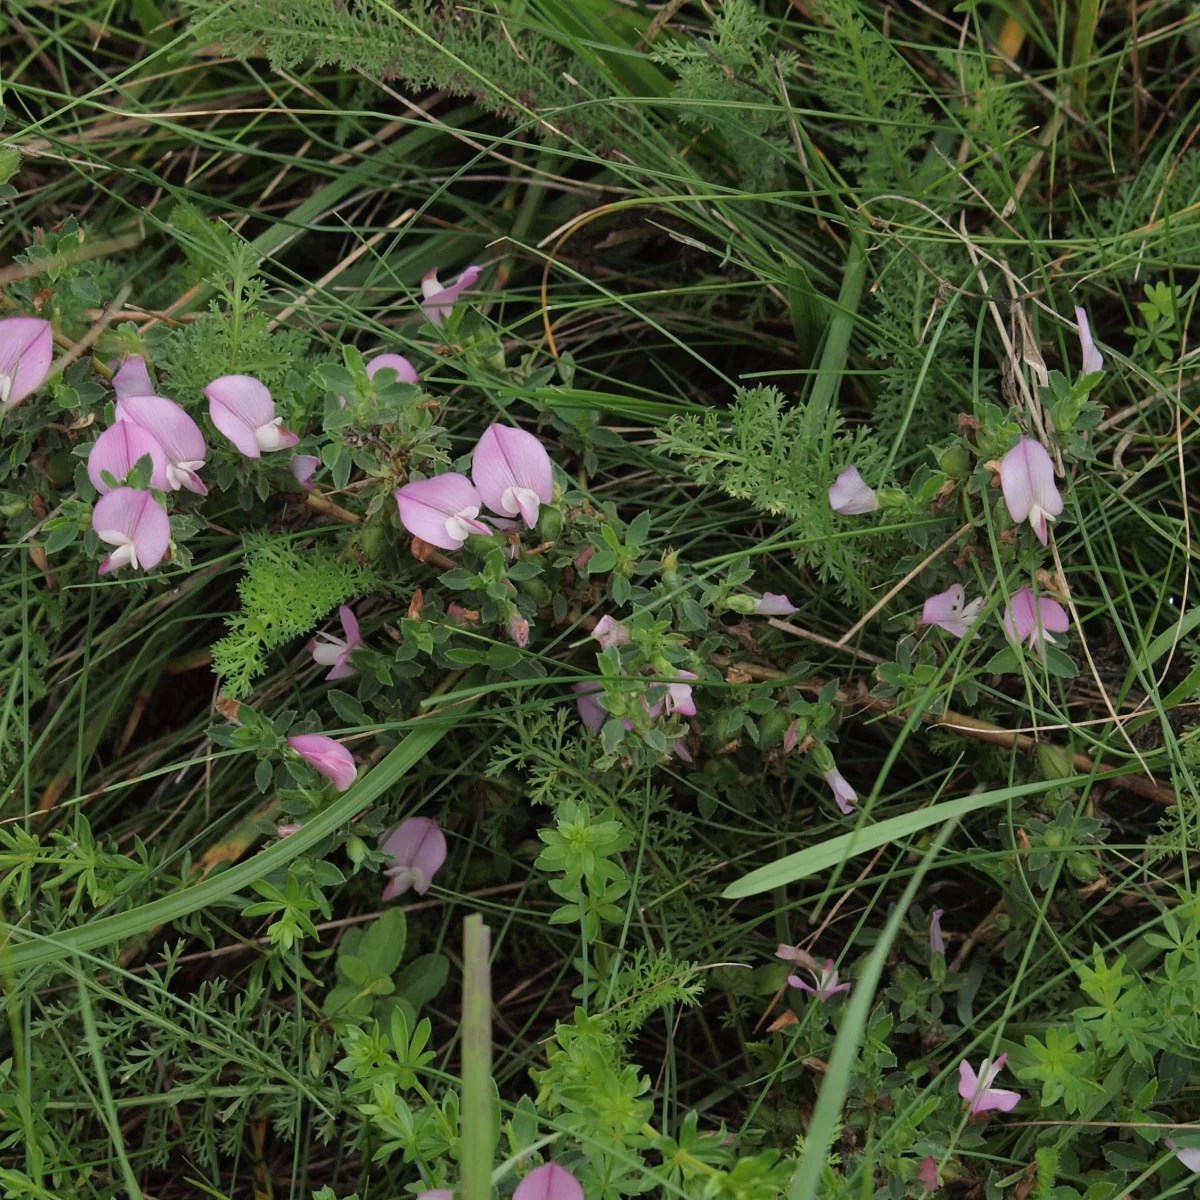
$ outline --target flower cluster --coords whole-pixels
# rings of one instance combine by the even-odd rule
[[[519,516],[531,530],[537,523],[540,506],[553,500],[553,468],[544,446],[536,436],[517,428],[492,423],[477,442],[472,457],[471,479],[454,471],[406,484],[394,492],[402,524],[413,536],[441,549],[459,550],[472,532],[488,536],[494,531],[478,517],[484,505],[498,516],[492,520],[499,526]]]

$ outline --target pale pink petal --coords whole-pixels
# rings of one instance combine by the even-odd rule
[[[1049,454],[1041,443],[1028,437],[1024,437],[1002,458],[1000,468],[1001,484],[1006,504],[1013,521],[1018,524],[1027,519],[1041,542],[1046,545],[1047,537],[1046,521],[1062,514],[1063,502],[1054,481],[1054,466]]]
[[[1082,355],[1082,371],[1084,375],[1102,371],[1104,367],[1104,358],[1095,343],[1091,334],[1089,320],[1086,310],[1082,307],[1076,305],[1075,310]]]
[[[447,845],[444,835],[434,819],[420,817],[412,817],[404,821],[381,841],[380,850],[390,860],[383,872],[392,878],[385,890],[384,899],[391,899],[411,888],[419,895],[426,895],[434,876],[444,863],[447,856]]]
[[[576,695],[577,712],[584,725],[593,732],[599,731],[608,719],[609,715],[596,697],[603,690],[599,684],[585,681],[572,684],[571,689]]]
[[[443,1188],[441,1189],[432,1189],[417,1195],[416,1200],[454,1200],[454,1194],[452,1189]]]
[[[247,457],[258,458],[262,453],[288,448],[299,443],[298,435],[281,427],[282,418],[276,416],[275,405],[270,392],[262,382],[252,376],[235,374],[221,377],[209,384],[203,391],[210,401],[210,416],[215,426]]]
[[[966,637],[983,607],[983,597],[965,604],[965,592],[962,585],[955,583],[945,591],[926,600],[919,625],[936,625],[960,639]]]
[[[145,358],[141,356],[131,356],[126,358],[122,365],[113,375],[112,382],[118,400],[131,397],[154,396],[156,392],[150,377]]]
[[[938,1191],[941,1185],[938,1173],[936,1159],[931,1155],[923,1159],[918,1169],[918,1175],[923,1191],[932,1193]]]
[[[787,981],[790,986],[814,995],[818,994],[816,989],[809,984],[799,976],[794,975],[788,977]]]
[[[692,687],[684,683],[672,683],[667,685],[667,696],[665,702],[665,710],[668,714],[677,713],[684,716],[696,716],[696,710]],[[677,678],[692,680],[697,678],[696,674],[685,670],[680,670]]]
[[[991,1110],[1010,1111],[1021,1099],[1020,1093],[990,1087],[991,1082],[996,1078],[1006,1062],[1007,1056],[1002,1054],[995,1062],[984,1058],[978,1076],[965,1059],[960,1062],[960,1072],[959,1095],[969,1103],[969,1111],[972,1116]]]
[[[493,423],[484,433],[477,444],[472,458],[472,479],[486,506],[494,512],[512,517],[520,514],[529,528],[536,524],[539,503],[547,503],[553,499],[553,471],[547,451],[539,439],[526,431]]]
[[[1013,593],[1002,618],[1002,626],[1010,642],[1023,643],[1030,639],[1037,631],[1037,610],[1032,590],[1026,586]]]
[[[835,766],[824,774],[827,784],[831,787],[835,801],[843,814],[848,815],[854,811],[854,807],[858,797],[856,792],[848,783]]]
[[[842,515],[860,515],[877,510],[879,506],[877,495],[865,482],[856,468],[852,466],[841,472],[828,491],[828,497],[831,508]]]
[[[1177,1148],[1175,1143],[1169,1138],[1164,1139],[1166,1146],[1176,1152],[1175,1156],[1184,1167],[1193,1172],[1200,1172],[1200,1148]]]
[[[150,570],[157,566],[164,556],[170,543],[170,519],[151,492],[121,487],[110,491],[98,500],[93,511],[92,524],[99,538],[117,548],[100,565],[98,572],[102,575],[126,565],[139,569]]]
[[[409,533],[439,548],[453,550],[460,549],[470,532],[490,534],[491,530],[477,519],[481,503],[479,492],[466,477],[456,473],[446,473],[432,478],[408,483],[394,492],[401,522]]]
[[[410,362],[402,355],[391,353],[384,353],[376,356],[367,363],[366,370],[368,377],[373,379],[376,373],[382,369],[389,368],[395,371],[400,381],[415,384],[419,382],[419,375]]]
[[[49,371],[53,357],[53,332],[49,321],[30,317],[11,317],[0,320],[0,405],[13,407],[42,385]]]
[[[1041,628],[1046,632],[1061,633],[1065,632],[1069,629],[1070,621],[1069,616],[1065,608],[1051,597],[1042,596],[1038,601]]]
[[[321,461],[319,457],[310,455],[292,455],[289,464],[290,470],[298,482],[307,490],[312,490],[311,478],[321,466]]]
[[[357,619],[350,606],[342,605],[338,611],[347,646],[351,648],[361,643],[362,640]]]
[[[92,446],[87,459],[87,473],[93,485],[102,496],[113,488],[102,478],[102,472],[106,472],[120,485],[141,458],[149,455],[152,465],[150,486],[163,490],[168,490],[166,455],[158,441],[142,428],[128,421],[118,421],[100,435]]]
[[[303,826],[299,823],[287,823],[277,826],[277,835],[281,838],[285,838],[299,831]]]
[[[306,644],[306,649],[311,655],[315,663],[322,666],[335,667],[345,654],[347,649],[345,642],[326,633],[320,633]]]
[[[786,616],[791,615],[798,611],[786,595],[766,592],[756,603],[754,611],[757,615],[770,616]]]
[[[356,775],[356,764],[351,752],[335,740],[324,735],[304,734],[287,738],[289,746],[303,757],[319,773],[333,781],[338,790],[345,791],[354,783]]]
[[[944,909],[934,909],[931,915],[929,936],[931,952],[935,954],[945,954],[945,945],[941,925],[941,918],[944,914]]]
[[[799,735],[798,719],[793,719],[787,728],[783,738],[782,747],[785,753],[789,753],[798,745]]]
[[[438,282],[436,269],[430,271],[422,278],[422,290],[424,298],[421,307],[428,320],[436,326],[440,326],[446,314],[458,300],[463,291],[474,286],[482,270],[480,266],[472,265],[466,268],[452,285],[444,288]]]
[[[513,1194],[513,1200],[584,1200],[584,1193],[582,1187],[571,1172],[551,1162],[533,1170],[518,1184]]]
[[[591,635],[600,645],[603,650],[613,646],[621,646],[627,644],[630,639],[630,632],[627,626],[617,621],[610,615],[605,615],[598,620]]]
[[[509,616],[508,625],[511,638],[518,647],[523,649],[527,646],[530,634],[530,625],[527,619],[516,613]]]
[[[168,398],[149,394],[121,396],[116,405],[117,422],[129,422],[146,431],[160,444],[167,458],[166,474],[168,489],[173,490],[183,487],[202,495],[207,494],[207,488],[195,473],[204,465],[207,449],[202,432],[197,424],[183,408]]]

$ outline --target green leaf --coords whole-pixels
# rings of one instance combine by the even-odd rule
[[[816,290],[803,266],[788,258],[785,262],[785,273],[792,328],[799,352],[798,356],[802,367],[810,367],[817,354],[826,323],[826,315],[821,296]]]
[[[391,975],[399,965],[406,947],[407,924],[404,912],[398,908],[389,908],[368,926],[358,948],[358,954],[372,969],[375,974]]]
[[[725,899],[737,899],[759,894],[818,873],[839,864],[853,856],[869,852],[891,842],[898,842],[932,826],[977,810],[1024,796],[1045,793],[1055,786],[1068,787],[1088,781],[1091,776],[1074,776],[1069,778],[1018,785],[931,805],[827,840],[751,872],[727,887],[722,894]]]
[[[417,1008],[432,1001],[440,994],[448,979],[450,963],[446,956],[435,952],[417,958],[395,978],[396,992]]]

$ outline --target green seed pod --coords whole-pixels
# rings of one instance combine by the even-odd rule
[[[549,606],[553,598],[553,594],[545,581],[539,578],[519,582],[518,587],[520,591],[529,596],[541,607]]]
[[[543,505],[540,510],[538,528],[543,540],[554,542],[561,536],[564,525],[564,516],[560,507],[553,505]]]
[[[362,839],[355,835],[351,835],[347,839],[345,846],[347,855],[355,866],[359,866],[365,859],[368,852],[368,848]]]
[[[938,459],[938,463],[940,470],[953,479],[961,480],[967,478],[970,473],[971,467],[970,457],[965,448],[958,444],[953,444],[940,452]]]
[[[1065,831],[1062,827],[1056,825],[1052,825],[1043,833],[1042,840],[1045,847],[1052,849],[1060,849],[1065,843],[1066,838]]]
[[[371,561],[377,560],[384,551],[386,534],[384,527],[378,524],[368,524],[361,530],[359,544],[364,555]]]
[[[769,749],[782,742],[785,733],[791,722],[790,714],[784,709],[777,709],[766,714],[759,722],[760,742],[762,748]]]

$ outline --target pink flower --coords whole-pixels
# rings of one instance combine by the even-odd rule
[[[280,825],[277,828],[277,834],[281,839],[290,836],[302,828],[302,824],[293,822]]]
[[[436,268],[430,271],[422,278],[422,290],[424,298],[421,307],[428,320],[436,326],[440,326],[445,316],[453,307],[458,300],[462,292],[474,286],[482,270],[479,266],[471,265],[466,268],[452,285],[443,288],[438,281]]]
[[[684,716],[696,716],[696,710],[692,687],[685,683],[672,683],[667,685],[667,694],[663,705],[666,715],[677,713]],[[697,678],[697,674],[681,669],[678,673],[678,679],[693,680]]]
[[[754,610],[757,615],[770,616],[786,616],[791,615],[798,611],[786,595],[765,592],[756,604]]]
[[[410,889],[423,897],[428,891],[434,876],[444,863],[447,856],[447,844],[444,835],[433,818],[413,817],[404,821],[380,842],[380,850],[390,861],[383,873],[391,878],[382,895],[384,901],[393,899]]]
[[[1102,371],[1104,366],[1104,359],[1097,347],[1091,335],[1087,311],[1082,307],[1076,306],[1075,311],[1082,354],[1082,371],[1084,375]]]
[[[477,518],[482,502],[476,487],[465,476],[455,473],[446,473],[432,478],[408,483],[394,492],[401,522],[410,533],[439,548],[451,550],[460,549],[471,532],[489,535],[493,532]]]
[[[0,320],[0,406],[14,407],[45,382],[53,357],[53,334],[51,324],[43,319],[27,317],[10,317]]]
[[[945,954],[945,945],[941,927],[941,918],[944,914],[944,909],[934,909],[931,915],[929,936],[931,953],[936,954]]]
[[[1020,1100],[1022,1096],[1018,1092],[992,1088],[992,1084],[1006,1063],[1007,1055],[1003,1054],[993,1063],[986,1057],[981,1064],[978,1077],[966,1059],[959,1062],[960,1081],[958,1090],[961,1097],[969,1103],[969,1113],[973,1117],[991,1110],[1009,1112]]]
[[[879,506],[877,495],[865,482],[856,468],[852,466],[841,472],[828,491],[829,502],[832,509],[843,515],[860,515],[877,510]]]
[[[1012,594],[1002,620],[1003,630],[1012,644],[1027,643],[1038,656],[1044,658],[1046,644],[1057,644],[1051,633],[1065,633],[1069,627],[1069,618],[1065,609],[1057,601],[1045,596],[1035,598],[1031,588],[1025,587]]]
[[[362,642],[356,617],[348,606],[342,605],[338,611],[344,635],[343,639],[321,631],[305,646],[317,664],[332,668],[324,678],[328,681],[351,677],[358,673],[349,663],[352,650]]]
[[[367,363],[366,370],[368,377],[372,379],[378,371],[389,368],[395,371],[400,381],[415,384],[419,382],[419,375],[408,359],[401,355],[392,353],[383,353],[376,356]]]
[[[965,591],[961,584],[954,583],[945,591],[926,599],[919,625],[936,625],[960,639],[968,635],[972,625],[977,619],[985,604],[983,596],[965,604]]]
[[[836,993],[849,990],[852,986],[852,982],[838,983],[838,971],[835,969],[833,959],[827,959],[819,975],[814,977],[817,981],[817,987],[813,987],[797,975],[788,977],[788,982],[791,986],[809,993],[819,999],[823,1000]]]
[[[485,431],[475,448],[472,463],[472,479],[487,507],[496,513],[512,517],[519,514],[530,529],[536,524],[540,505],[553,499],[553,473],[549,457],[542,443],[533,435],[523,430],[492,423]]]
[[[271,393],[261,381],[249,375],[236,374],[219,377],[203,389],[210,403],[210,416],[217,429],[228,438],[243,455],[258,459],[262,452],[276,451],[296,445],[300,440],[298,435],[282,427],[282,417],[277,416]]]
[[[454,1200],[454,1194],[451,1188],[442,1188],[440,1189],[432,1189],[418,1194],[415,1200]]]
[[[603,690],[600,685],[589,681],[583,681],[570,685],[576,696],[576,705],[579,718],[586,727],[593,732],[599,731],[608,719],[609,714],[596,697]]]
[[[129,356],[113,376],[112,382],[118,401],[130,397],[154,396],[156,392],[149,375],[145,358],[141,356]]]
[[[798,745],[799,735],[798,719],[793,719],[787,728],[783,737],[782,746],[784,753],[789,753]]]
[[[135,569],[153,570],[164,557],[170,542],[170,521],[166,512],[150,492],[122,487],[110,491],[98,500],[93,511],[92,524],[99,538],[117,548],[99,565],[99,574],[103,575],[127,565]]]
[[[1041,442],[1023,436],[1016,446],[1005,454],[1000,465],[1001,484],[1006,504],[1013,521],[1019,524],[1028,518],[1031,527],[1043,545],[1048,544],[1047,520],[1051,521],[1063,511],[1063,502],[1054,481],[1054,467],[1049,454]]]
[[[824,778],[833,791],[834,798],[841,812],[845,815],[852,813],[857,799],[857,793],[848,783],[835,766],[824,774]]]
[[[936,1159],[931,1155],[922,1160],[917,1172],[924,1192],[936,1192],[940,1187]]]
[[[166,457],[160,444],[153,436],[132,422],[118,420],[114,425],[102,432],[90,449],[87,461],[87,473],[94,487],[102,495],[113,490],[113,486],[105,481],[102,473],[106,472],[119,487],[142,457],[149,456],[152,466],[150,486],[167,491]]]
[[[166,490],[175,491],[182,487],[198,495],[207,495],[208,489],[196,473],[205,463],[207,448],[200,428],[188,413],[171,399],[150,394],[119,396],[116,406],[117,423],[126,422],[146,432],[161,446],[166,462],[165,472]],[[121,369],[126,370],[134,360]]]
[[[513,1195],[513,1200],[584,1200],[584,1192],[576,1177],[569,1171],[552,1162],[532,1170],[517,1186]]]
[[[313,490],[310,480],[321,465],[321,460],[318,456],[306,455],[292,455],[288,466],[300,485],[309,491]]]
[[[287,738],[288,745],[305,759],[317,772],[333,781],[338,790],[345,791],[354,783],[357,769],[354,758],[346,748],[335,740],[324,735],[303,734]]]
[[[630,632],[627,626],[617,621],[611,615],[605,615],[598,620],[591,634],[604,650],[614,646],[618,647],[627,644],[630,640]]]
[[[525,648],[528,643],[530,632],[530,625],[527,619],[515,612],[508,618],[508,629],[513,642],[520,648]]]

